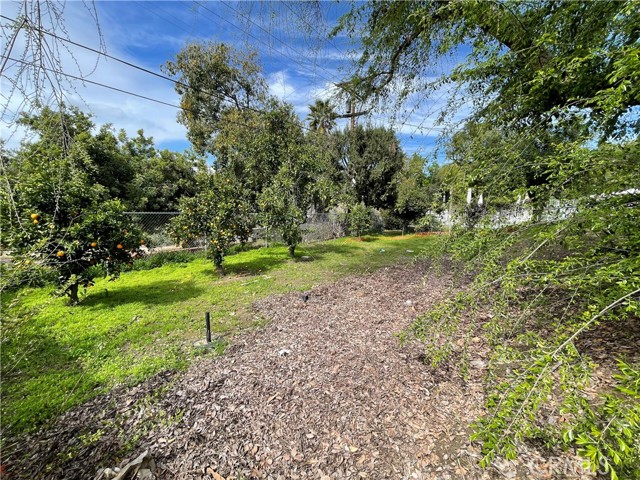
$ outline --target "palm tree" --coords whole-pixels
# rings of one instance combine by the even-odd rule
[[[332,104],[329,100],[325,100],[317,99],[314,104],[309,106],[310,112],[307,118],[310,124],[310,128],[313,130],[319,131],[323,133],[327,133],[333,129],[336,125],[336,121],[337,115]]]

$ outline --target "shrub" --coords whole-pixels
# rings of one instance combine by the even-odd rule
[[[193,197],[186,197],[180,200],[180,214],[172,219],[170,223],[170,233],[175,240],[182,244],[196,239],[205,237],[208,244],[207,254],[213,261],[219,273],[224,274],[222,263],[229,248],[237,241],[246,242],[252,231],[252,220],[249,214],[248,204],[238,193],[241,189],[228,177],[219,172],[213,178],[210,188]]]
[[[415,227],[415,232],[427,232],[440,231],[443,227],[442,223],[439,218],[435,214],[427,213],[416,222]]]
[[[404,230],[406,226],[404,221],[400,217],[395,214],[393,210],[386,209],[380,211],[381,216],[383,224],[385,229],[390,230]]]
[[[346,214],[346,219],[350,235],[360,237],[370,231],[372,227],[372,219],[371,210],[362,203],[352,206]]]
[[[56,273],[53,269],[33,263],[28,259],[29,264],[24,262],[20,265],[4,264],[0,264],[0,292],[15,290],[24,287],[41,287],[51,283],[55,282],[57,277]]]

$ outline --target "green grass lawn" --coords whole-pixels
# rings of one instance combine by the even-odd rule
[[[67,409],[122,383],[135,384],[162,370],[184,368],[199,351],[193,347],[193,341],[204,338],[204,312],[210,311],[214,335],[229,337],[240,329],[260,325],[264,320],[252,317],[250,307],[255,300],[273,294],[304,290],[349,274],[367,273],[383,266],[409,260],[436,243],[438,237],[400,236],[383,235],[367,237],[362,241],[343,239],[298,247],[296,260],[288,258],[286,247],[261,248],[228,256],[225,261],[226,276],[220,279],[210,261],[198,256],[187,263],[168,264],[154,269],[126,272],[116,281],[98,280],[77,307],[69,307],[67,299],[52,297],[53,288],[26,289],[3,297],[2,372],[2,430],[15,433],[31,430]],[[225,342],[220,342],[213,354],[222,352]]]

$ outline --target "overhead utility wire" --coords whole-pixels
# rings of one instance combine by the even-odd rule
[[[289,4],[287,0],[280,2],[292,13],[302,22],[311,29],[315,28],[311,23],[295,11]],[[328,43],[332,45],[338,53],[347,57],[347,53],[339,48],[332,40],[329,36],[327,38]]]
[[[187,112],[192,112],[194,111],[178,105],[173,104],[122,89],[101,83],[89,80],[85,78],[70,74],[62,71],[41,66],[35,62],[29,62],[9,57],[9,60],[31,66],[36,66],[44,70],[73,79],[91,84],[143,99],[168,106]],[[255,125],[249,125],[245,123],[227,119],[224,122],[248,128],[255,128]],[[303,129],[311,131],[308,127],[306,127],[301,123],[289,122],[299,126]]]
[[[186,22],[176,18],[171,19],[166,17],[167,16],[160,15],[159,11],[167,15],[171,16],[171,14],[165,10],[156,5],[152,8],[147,7],[145,1],[138,1],[133,3],[135,3],[146,10],[150,12],[165,22],[170,24],[183,31],[190,35],[190,36],[195,37],[194,30],[196,29],[192,26],[189,26]],[[203,37],[209,36],[202,31],[202,30],[198,29],[198,34]],[[178,25],[174,20],[178,21],[182,26]]]
[[[193,89],[189,85],[162,74],[153,71],[122,59],[118,58],[99,50],[57,35],[53,33],[35,26],[33,25],[29,25],[30,28],[38,32],[52,37],[56,39],[73,45],[100,55],[136,69],[182,86],[186,88]],[[16,22],[16,19],[12,19],[1,14],[0,13],[0,18]],[[222,99],[224,98],[218,97],[218,98]]]
[[[34,26],[29,26],[33,29],[39,32],[50,36],[58,40],[69,43],[76,46],[113,60],[146,73],[171,82],[184,88],[217,98],[221,100],[229,100],[231,99],[215,92],[209,92],[197,89],[185,83],[162,74],[153,71],[85,45],[73,41],[59,36],[53,33]],[[159,100],[137,94],[89,80],[85,78],[72,75],[64,72],[42,67],[45,70],[75,79],[132,95],[179,109],[186,111],[191,111],[182,107]],[[264,114],[269,112],[252,107],[247,106],[245,108],[256,113]],[[7,59],[29,65],[36,66],[35,64],[7,57]],[[0,14],[0,18],[15,21],[15,20]],[[226,120],[232,123],[249,127],[250,126],[228,120]],[[311,129],[301,124],[303,129],[310,131]]]
[[[240,12],[225,2],[220,2],[222,3],[236,13],[241,16],[249,22],[256,26],[280,43],[286,46],[299,55],[303,57],[306,55],[292,48],[278,38],[274,36],[267,30],[249,18],[248,18]],[[237,29],[241,30],[241,27],[232,22],[209,8],[200,2],[194,0],[194,3],[200,6],[204,9]],[[279,52],[285,57],[306,69],[309,69],[308,65],[283,52]],[[265,44],[263,40],[248,31],[244,33],[258,42],[270,48],[272,48]],[[314,74],[333,84],[335,83],[330,79],[322,75],[315,73]],[[323,69],[325,72],[330,73],[329,72]]]
[[[146,6],[143,2],[136,2],[142,7],[149,11],[155,15],[162,20],[168,23],[173,25],[181,30],[191,34],[193,33],[183,26],[177,24],[171,20],[159,14],[156,9],[151,9]],[[210,13],[212,13],[232,26],[237,29],[242,29],[239,26],[222,17],[214,12],[209,10]],[[294,58],[290,57],[283,53],[284,56],[297,63],[307,70],[310,68],[306,65],[299,62]],[[252,36],[256,41],[260,41],[256,36]],[[206,35],[200,30],[198,31],[203,35]],[[294,14],[298,15],[294,10]],[[314,75],[318,75],[314,71]],[[179,22],[184,25],[184,22]],[[285,94],[285,100],[287,97]]]
[[[252,20],[241,12],[223,0],[221,0],[221,3],[246,20],[257,27],[264,32],[270,37],[286,47],[290,48],[292,51],[302,57],[305,57],[305,54],[287,44],[287,43],[277,37],[257,23]],[[323,79],[336,87],[344,89],[341,87],[334,81],[321,74],[317,70],[317,64],[314,64],[316,67],[312,73],[307,65],[288,55],[283,52],[281,52],[283,56],[290,59],[311,72],[315,77],[319,77]],[[264,42],[251,34],[249,31],[245,33],[264,45]],[[209,9],[205,7],[196,1],[195,3],[198,4],[220,18],[222,17]],[[241,28],[224,18],[222,18],[236,28]],[[330,75],[332,74],[325,69],[321,68],[319,69]],[[349,116],[339,115],[339,118],[349,118]]]
[[[122,89],[90,80],[58,70],[42,66],[35,62],[29,62],[22,60],[8,57],[9,60],[29,66],[36,66],[46,71],[91,84],[137,97],[147,100],[179,109],[186,110],[182,107],[166,102]]]
[[[41,28],[29,24],[28,27],[40,33],[45,34],[60,41],[76,46],[113,60],[143,72],[195,91],[211,96],[216,97],[221,100],[228,100],[230,99],[214,92],[206,92],[195,88],[185,83],[162,74],[156,72],[88,46],[60,36]],[[78,80],[137,97],[185,111],[190,111],[183,107],[139,94],[114,87],[56,70],[42,67],[44,70]],[[8,56],[4,60],[9,60],[28,65],[37,66],[33,63],[13,59]],[[247,109],[264,115],[265,111],[248,106]],[[15,22],[19,20],[0,14],[0,18]],[[422,128],[422,126],[418,126],[403,122],[403,125],[414,127]],[[248,125],[228,120],[232,123],[248,127]],[[311,132],[311,129],[302,124],[302,128]],[[439,127],[432,126],[429,130],[437,129]],[[236,24],[232,24],[237,28]]]

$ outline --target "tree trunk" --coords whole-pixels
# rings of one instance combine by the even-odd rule
[[[79,301],[78,294],[78,290],[79,286],[76,282],[75,284],[70,285],[67,291],[67,292],[69,296],[71,305],[76,305]]]
[[[289,256],[293,258],[295,255],[295,251],[296,245],[290,245],[288,246]]]
[[[225,274],[224,270],[222,266],[222,264],[216,264],[216,270],[218,274],[222,277],[226,275]]]

